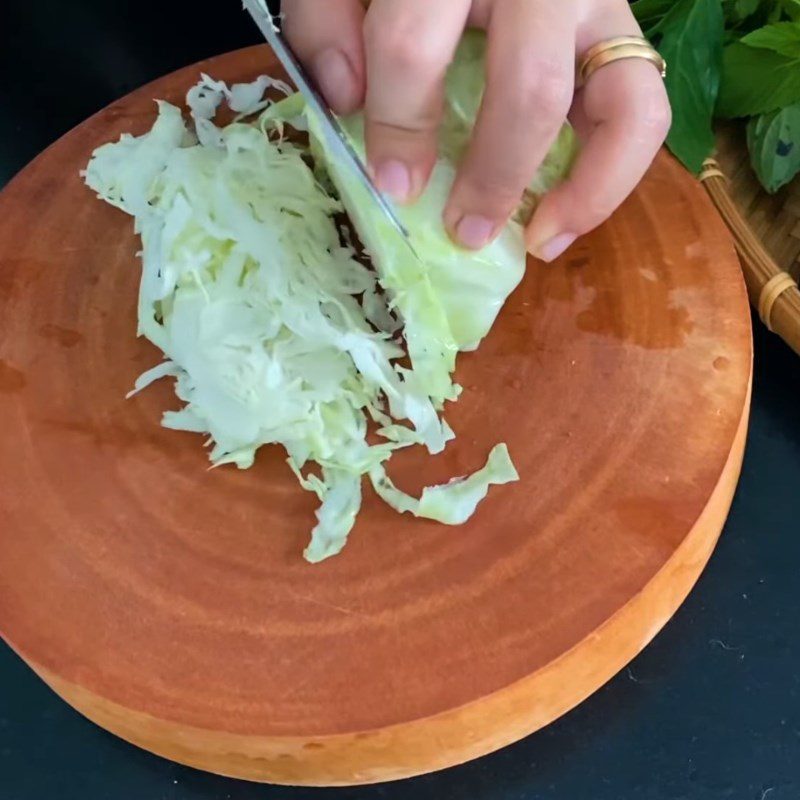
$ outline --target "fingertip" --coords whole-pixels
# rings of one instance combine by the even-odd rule
[[[479,250],[489,245],[497,235],[501,226],[496,221],[479,214],[464,214],[457,219],[454,225],[449,227],[449,232],[455,243],[468,250]]]
[[[434,169],[438,153],[438,135],[443,112],[444,86],[447,69],[456,50],[470,7],[470,0],[454,0],[441,4],[423,0],[373,0],[365,21],[364,34],[366,72],[365,133],[367,159],[379,188],[399,203],[413,202],[422,194]]]
[[[462,178],[456,180],[444,213],[444,225],[454,242],[467,249],[476,250],[481,249],[491,243],[499,234],[513,212],[515,203],[507,198],[501,198],[491,192],[477,190],[467,181]]]
[[[431,169],[419,164],[409,164],[399,159],[389,157],[383,160],[368,161],[368,170],[377,189],[399,205],[409,205],[417,201],[424,192],[431,174]]]
[[[401,204],[408,204],[416,201],[425,189],[434,168],[436,160],[435,139],[431,139],[428,133],[399,130],[393,126],[374,122],[367,119],[366,142],[368,165],[371,176],[377,188],[393,200]]]
[[[541,261],[552,262],[566,251],[578,237],[580,231],[565,209],[569,209],[574,203],[569,197],[570,186],[568,181],[552,189],[542,197],[525,229],[525,243],[530,254]]]
[[[383,193],[400,203],[408,202],[412,194],[412,182],[411,171],[407,165],[400,160],[391,158],[377,164],[371,171],[377,188]]]
[[[529,251],[537,258],[547,263],[553,262],[565,253],[578,238],[577,234],[566,231],[554,235],[543,240],[534,241],[529,244]]]

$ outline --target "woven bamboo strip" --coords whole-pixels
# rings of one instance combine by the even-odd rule
[[[700,177],[711,198],[733,235],[742,264],[750,300],[768,327],[782,337],[796,352],[800,353],[800,290],[788,273],[793,272],[796,279],[800,246],[800,186],[797,181],[777,195],[768,195],[758,184],[747,161],[746,150],[736,146],[735,134],[726,129],[719,137],[720,162],[709,158]]]

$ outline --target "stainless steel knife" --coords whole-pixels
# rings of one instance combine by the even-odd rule
[[[350,143],[340,124],[287,43],[264,4],[263,0],[244,0],[244,5],[289,76],[303,96],[307,104],[318,116],[321,122],[323,134],[336,157],[350,166],[365,188],[414,255],[419,258],[411,242],[408,231],[399,219],[390,203],[374,184],[363,162]]]

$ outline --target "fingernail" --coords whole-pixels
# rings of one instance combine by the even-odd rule
[[[482,216],[469,214],[463,216],[456,226],[455,231],[457,237],[461,244],[470,249],[479,249],[487,245],[493,236],[496,226],[494,222]]]
[[[388,160],[379,165],[375,172],[375,181],[378,189],[399,201],[407,200],[411,192],[411,177],[407,166],[398,160]]]
[[[556,259],[560,256],[574,243],[577,238],[576,234],[566,232],[553,237],[537,248],[534,252],[535,255],[545,262],[550,262]]]
[[[318,84],[319,88],[334,110],[340,113],[348,113],[356,109],[359,99],[356,77],[349,61],[341,51],[335,48],[329,48],[316,55],[311,64],[311,70]]]

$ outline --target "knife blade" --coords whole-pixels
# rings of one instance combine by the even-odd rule
[[[413,254],[415,258],[419,257],[410,239],[409,233],[384,195],[377,189],[360,157],[353,148],[341,126],[325,100],[316,88],[300,62],[293,53],[279,29],[275,26],[272,16],[265,7],[263,0],[243,0],[245,7],[290,78],[303,96],[307,104],[317,115],[321,123],[323,134],[336,157],[348,165]]]

